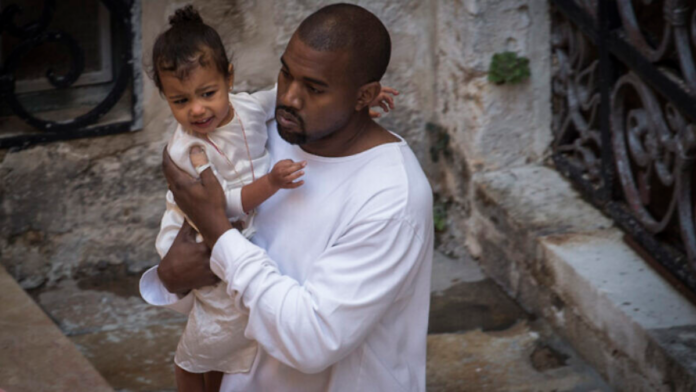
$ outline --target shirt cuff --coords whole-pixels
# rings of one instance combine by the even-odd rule
[[[238,187],[230,189],[225,192],[226,196],[226,213],[228,217],[234,220],[239,220],[246,216],[246,214],[243,209],[241,194],[242,190],[242,187]]]
[[[230,229],[224,233],[219,238],[213,247],[211,254],[210,263],[211,270],[221,279],[224,281],[230,282],[229,278],[233,275],[235,270],[241,260],[241,256],[247,252],[246,248],[253,245],[236,229]]]
[[[144,300],[151,305],[167,307],[168,308],[184,314],[188,314],[192,308],[193,302],[193,295],[190,293],[181,298],[175,294],[171,293],[165,288],[158,275],[156,265],[145,272],[141,277],[139,285],[141,295]]]

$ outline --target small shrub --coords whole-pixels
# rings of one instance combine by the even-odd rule
[[[445,230],[447,225],[447,208],[445,204],[440,202],[435,202],[433,208],[433,217],[434,227],[436,232],[441,232]]]
[[[430,154],[431,160],[436,163],[439,161],[440,155],[443,155],[448,158],[451,156],[451,152],[449,146],[450,137],[446,129],[441,126],[437,124],[431,123],[426,123],[426,130],[432,135],[431,139],[433,142],[429,150]]]
[[[520,83],[528,79],[531,74],[529,64],[529,59],[525,57],[519,57],[516,53],[507,51],[505,52],[494,54],[491,61],[488,76],[488,80],[493,83],[500,85],[501,84],[515,84]]]

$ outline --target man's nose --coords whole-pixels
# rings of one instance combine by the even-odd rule
[[[297,110],[302,110],[303,102],[301,94],[301,86],[296,82],[294,81],[289,84],[285,93],[281,95],[281,101],[282,105],[290,107]]]

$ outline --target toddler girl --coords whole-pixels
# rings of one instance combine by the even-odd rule
[[[166,99],[175,118],[179,124],[167,148],[171,158],[179,167],[195,177],[210,167],[223,187],[227,201],[227,214],[231,221],[240,221],[244,235],[248,238],[254,234],[254,209],[281,188],[290,189],[302,185],[302,181],[294,181],[303,175],[304,162],[280,161],[269,171],[270,159],[265,147],[267,137],[266,122],[274,117],[276,94],[274,90],[251,94],[229,94],[234,79],[233,68],[229,61],[220,37],[214,29],[204,23],[192,6],[187,6],[176,11],[170,19],[170,28],[158,37],[153,48],[153,79],[160,92]],[[175,356],[177,385],[180,391],[218,391],[223,373],[249,372],[256,354],[257,344],[243,337],[248,315],[238,313],[233,299],[226,293],[224,282],[213,286],[193,290],[194,304]],[[186,218],[175,204],[172,194],[168,192],[166,198],[167,206],[156,243],[157,250],[161,257],[165,256]],[[195,167],[188,158],[192,149],[202,149],[209,162]]]

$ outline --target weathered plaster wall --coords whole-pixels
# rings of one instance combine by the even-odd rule
[[[447,209],[448,230],[439,236],[442,250],[455,255],[466,251],[461,245],[466,240],[469,222],[471,193],[469,185],[472,174],[543,161],[551,142],[550,67],[550,32],[548,2],[544,0],[461,0],[457,1],[437,1],[433,15],[435,31],[433,43],[436,48],[435,60],[436,100],[431,120],[450,136],[449,155],[440,160],[438,173],[431,179],[439,200]],[[495,85],[488,82],[487,72],[493,54],[503,51],[513,51],[530,59],[531,77],[529,81],[516,85]]]
[[[541,161],[550,140],[548,30],[547,3],[543,0],[417,0],[357,1],[378,15],[392,34],[393,56],[384,84],[400,90],[396,110],[381,120],[383,125],[407,138],[432,182],[439,201],[449,206],[448,229],[440,235],[440,249],[452,254],[462,254],[468,209],[468,186],[471,173]],[[100,273],[137,273],[158,261],[153,245],[163,207],[164,184],[159,167],[162,149],[175,124],[150,79],[144,79],[144,129],[136,133],[50,144],[16,152],[0,151],[0,261],[26,289],[64,279]],[[277,1],[225,0],[193,1],[207,22],[218,29],[228,49],[234,53],[237,90],[254,90],[273,84],[279,68],[279,59],[292,32],[303,18],[329,1],[305,0]],[[531,58],[532,80],[517,86],[492,86],[486,81],[486,73],[492,53],[511,49]],[[149,0],[143,2],[142,31],[145,65],[149,65],[149,51],[157,34],[166,28],[168,15],[191,0]],[[451,137],[447,156],[434,163],[428,152],[440,133]]]

